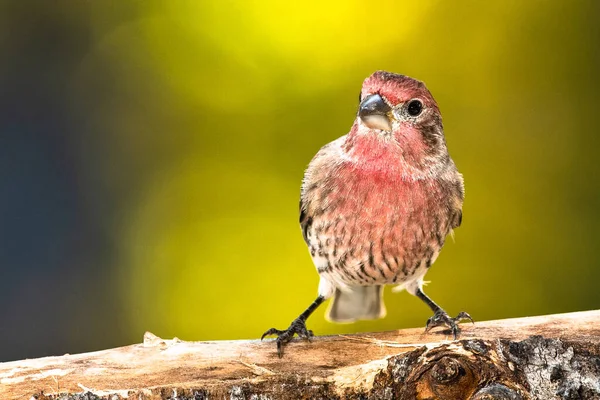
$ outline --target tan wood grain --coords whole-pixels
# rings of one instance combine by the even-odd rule
[[[47,395],[90,391],[97,394],[117,393],[124,397],[128,392],[154,388],[206,388],[217,393],[226,393],[234,382],[264,382],[275,378],[279,382],[300,377],[310,378],[311,382],[330,381],[339,386],[360,384],[360,379],[372,380],[371,371],[380,370],[384,365],[386,357],[413,350],[426,345],[430,348],[449,342],[450,336],[442,332],[424,333],[422,328],[394,331],[335,336],[317,337],[310,343],[298,339],[289,344],[282,359],[278,358],[274,342],[254,340],[193,342],[161,339],[147,333],[144,343],[89,353],[40,358],[0,363],[0,399],[30,399],[32,395],[42,393]],[[461,340],[479,338],[491,341],[498,339],[522,340],[534,335],[592,344],[600,344],[600,310],[563,314],[499,320],[462,325]]]

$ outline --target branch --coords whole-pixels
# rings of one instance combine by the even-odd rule
[[[424,334],[421,328],[387,332],[315,338],[312,343],[296,340],[288,345],[283,360],[277,357],[275,345],[272,341],[234,341],[184,342],[177,339],[163,340],[147,332],[141,344],[90,353],[0,363],[0,399],[76,399],[80,400],[105,399],[247,399],[359,399],[507,399],[600,399],[600,310],[575,313],[484,322],[463,325],[461,340],[450,342],[446,332]]]

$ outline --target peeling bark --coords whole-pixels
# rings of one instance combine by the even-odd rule
[[[147,333],[143,344],[91,353],[0,363],[0,399],[76,400],[165,399],[173,400],[228,399],[241,400],[294,399],[526,400],[600,399],[600,310],[579,313],[485,322],[463,328],[462,341],[448,341],[444,332],[428,336],[418,329],[360,335],[338,336],[316,338],[313,343],[297,341],[290,344],[282,361],[277,357],[274,343],[254,341],[185,342],[176,339],[164,340]]]

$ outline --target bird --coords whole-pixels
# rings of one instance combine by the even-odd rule
[[[463,320],[474,321],[469,314],[463,311],[453,318],[423,292],[424,277],[438,256],[448,235],[461,225],[464,196],[464,181],[447,149],[439,107],[423,82],[404,75],[383,71],[376,71],[364,80],[359,97],[358,112],[349,133],[323,146],[312,159],[305,171],[300,194],[300,219],[301,232],[319,276],[318,296],[285,330],[269,328],[260,339],[275,334],[278,354],[282,358],[284,346],[296,336],[309,340],[315,335],[306,326],[306,320],[323,302],[333,297],[326,315],[327,320],[341,323],[383,318],[387,312],[382,298],[384,285],[395,285],[394,291],[405,290],[422,300],[434,313],[426,322],[425,332],[439,326],[447,326],[456,340],[460,332],[459,323]]]

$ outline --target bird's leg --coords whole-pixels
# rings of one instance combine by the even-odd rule
[[[470,320],[473,324],[474,322],[470,315],[464,311],[459,313],[456,318],[451,318],[446,312],[423,292],[421,288],[417,288],[415,295],[429,306],[435,314],[427,320],[425,331],[426,333],[433,328],[439,326],[447,326],[451,331],[455,340],[457,339],[460,332],[460,329],[458,325],[462,320]]]
[[[307,329],[305,324],[308,317],[325,301],[324,297],[319,295],[313,303],[301,314],[294,320],[286,330],[280,330],[272,328],[268,330],[262,335],[261,340],[266,336],[271,335],[277,335],[277,340],[276,338],[278,354],[280,358],[283,356],[283,347],[292,340],[295,334],[296,334],[300,337],[310,341],[313,335],[312,331]]]

